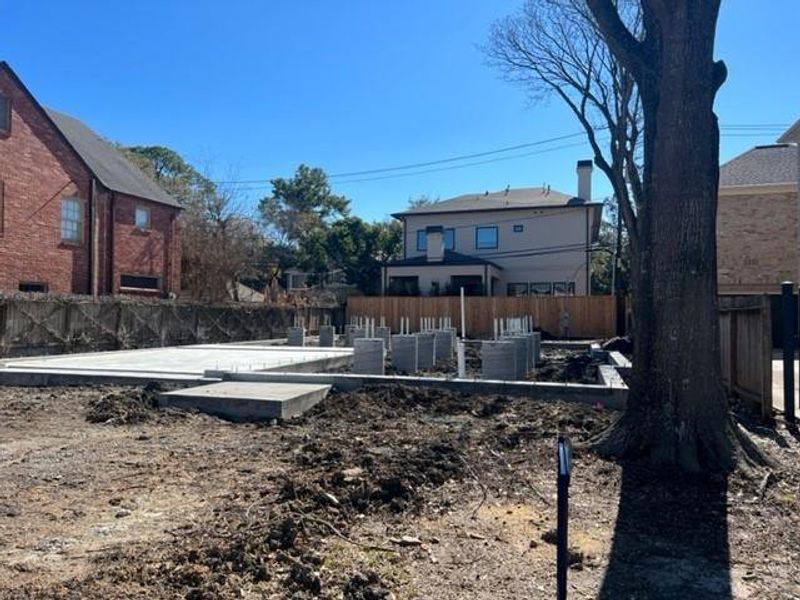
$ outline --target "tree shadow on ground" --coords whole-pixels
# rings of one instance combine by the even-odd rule
[[[624,465],[619,507],[609,561],[599,596],[602,600],[652,600],[684,598],[696,600],[723,600],[732,598],[727,525],[727,479],[723,477],[703,481],[689,478],[668,478],[636,465]]]

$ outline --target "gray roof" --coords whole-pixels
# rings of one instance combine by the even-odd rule
[[[787,183],[796,183],[798,179],[798,147],[793,144],[772,144],[774,145],[757,146],[723,164],[720,168],[720,187],[754,185],[763,185]]]
[[[476,256],[463,254],[453,251],[445,250],[443,259],[439,261],[428,261],[427,256],[423,254],[403,259],[394,260],[387,263],[388,266],[423,266],[428,265],[432,266],[445,265],[490,265],[502,270],[501,266],[489,260]]]
[[[800,118],[785,132],[776,140],[780,143],[787,143],[791,142],[800,143]]]
[[[497,192],[483,193],[471,193],[413,208],[393,215],[400,216],[422,214],[431,214],[447,212],[460,212],[522,208],[546,208],[561,207],[574,204],[586,204],[583,200],[557,191],[539,187],[502,190]]]
[[[122,153],[107,142],[79,120],[46,107],[44,110],[68,142],[102,184],[110,190],[134,196],[169,206],[180,207],[179,203],[148,176],[126,158]]]

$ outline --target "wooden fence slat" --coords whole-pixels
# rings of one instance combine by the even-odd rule
[[[616,302],[614,296],[579,296],[475,297],[465,297],[465,317],[467,321],[467,334],[471,337],[487,337],[493,334],[493,318],[531,316],[535,326],[553,335],[559,335],[561,316],[566,309],[570,316],[570,336],[586,338],[612,337],[616,330]],[[347,304],[347,317],[364,316],[379,319],[383,316],[394,332],[398,331],[400,317],[410,318],[412,330],[418,329],[420,317],[450,317],[454,325],[461,331],[460,312],[460,299],[456,297],[350,297]]]

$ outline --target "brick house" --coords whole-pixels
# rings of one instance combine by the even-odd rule
[[[164,295],[180,292],[180,249],[178,220],[181,209],[177,202],[112,146],[78,120],[41,106],[7,64],[0,60],[0,289],[98,295],[124,293]]]
[[[783,280],[800,281],[800,259],[798,230],[800,205],[798,201],[798,183],[800,179],[800,120],[773,144],[755,147],[723,164],[720,169],[720,183],[717,216],[717,241],[718,283],[720,293],[760,293],[777,294]]]

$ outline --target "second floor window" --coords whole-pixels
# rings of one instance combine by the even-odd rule
[[[494,249],[498,248],[498,230],[497,226],[484,226],[480,227],[476,227],[475,244],[476,249]]]
[[[81,201],[76,198],[64,198],[61,202],[61,213],[60,230],[62,242],[78,243],[82,242],[83,236],[83,206]]]
[[[134,224],[137,229],[150,229],[150,211],[147,207],[137,206],[135,209]]]
[[[452,251],[455,247],[455,228],[448,228],[444,230],[444,249]],[[418,251],[427,251],[427,234],[425,229],[421,229],[417,231],[417,235],[416,246]]]
[[[0,94],[0,134],[6,134],[10,133],[11,125],[11,102],[9,98]]]

